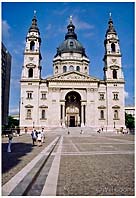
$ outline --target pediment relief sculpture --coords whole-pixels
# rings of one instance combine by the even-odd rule
[[[88,75],[83,74],[76,72],[69,72],[71,73],[63,74],[59,75],[51,77],[52,78],[48,78],[48,80],[93,80],[94,81],[99,79],[97,79]]]

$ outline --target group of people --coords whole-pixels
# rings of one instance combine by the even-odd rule
[[[42,130],[38,132],[38,131],[35,130],[37,129],[33,129],[32,134],[31,132],[32,140],[33,145],[35,145],[36,141],[38,142],[38,146],[42,146],[42,142],[43,144],[45,140],[45,136],[44,129],[43,127]]]
[[[97,132],[98,133],[99,133],[103,132],[104,128],[102,127],[98,129]]]

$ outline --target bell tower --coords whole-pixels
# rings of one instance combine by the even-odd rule
[[[108,81],[109,80],[115,81],[119,80],[124,80],[124,78],[122,70],[121,57],[122,57],[120,49],[119,40],[118,36],[115,29],[113,25],[113,22],[111,17],[111,13],[110,12],[110,16],[108,24],[109,26],[106,32],[104,43],[105,50],[105,54],[103,59],[104,63],[104,69],[103,67],[104,73],[104,80]]]
[[[120,49],[119,39],[116,31],[113,25],[113,22],[111,17],[111,13],[110,12],[110,17],[108,23],[108,28],[105,35],[104,45],[105,47],[105,54],[103,59],[104,63],[104,69],[103,67],[104,73],[104,78],[106,85],[106,107],[107,121],[106,119],[107,124],[107,128],[108,130],[112,130],[116,128],[125,127],[125,119],[124,108],[125,104],[124,85],[125,83],[122,69],[122,65],[121,61],[122,55]]]
[[[41,77],[41,68],[40,63],[42,58],[41,55],[40,48],[41,42],[40,33],[37,25],[36,12],[35,10],[34,12],[34,16],[32,20],[32,23],[27,34],[26,41],[26,43],[24,53],[24,63],[22,71],[22,80],[25,79],[40,79]]]

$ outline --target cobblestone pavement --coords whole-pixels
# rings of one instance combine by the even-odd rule
[[[97,195],[106,196],[104,195],[113,196],[134,195],[134,137],[130,135],[121,135],[115,136],[90,136],[90,138],[86,137],[65,137],[63,143],[63,147],[61,155],[60,169],[59,174],[57,189],[57,195],[62,196],[99,196]]]
[[[134,195],[134,135],[113,135],[99,134],[85,135],[81,134],[73,135],[67,135],[66,132],[63,136],[62,148],[61,152],[60,165],[58,175],[58,180],[56,188],[56,195],[63,196],[89,196],[106,195],[110,196]],[[26,165],[48,145],[57,135],[54,130],[53,134],[52,132],[47,134],[45,143],[40,147],[36,146],[32,146],[31,136],[27,134],[18,137],[14,137],[12,147],[12,153],[7,153],[7,144],[8,138],[2,138],[2,184],[5,184],[13,176],[18,172]],[[57,148],[53,151],[53,156],[56,155]]]

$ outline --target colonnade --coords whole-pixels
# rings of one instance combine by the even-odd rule
[[[86,105],[84,101],[82,102],[81,100],[81,113],[80,117],[81,115],[80,120],[80,126],[83,127],[85,126],[86,120]],[[60,108],[61,110],[60,115],[61,113],[60,117],[61,119],[60,118],[61,122],[61,124],[64,128],[66,126],[66,122],[65,118],[66,112],[65,114],[66,110],[65,105],[65,101],[64,101],[62,102],[61,103],[61,108]]]

